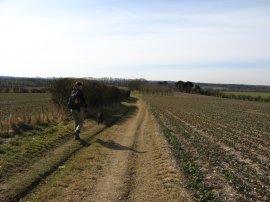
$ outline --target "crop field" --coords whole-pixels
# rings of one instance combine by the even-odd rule
[[[227,95],[244,96],[258,97],[259,96],[263,98],[268,98],[270,97],[270,93],[262,92],[222,92]]]
[[[60,110],[52,103],[51,98],[51,93],[0,93],[0,127],[1,131],[5,131],[10,129],[11,125],[16,125],[17,123],[32,124],[49,122],[59,117]]]
[[[149,104],[162,129],[164,134],[172,149],[177,159],[180,166],[187,176],[189,188],[193,190],[194,195],[200,200],[235,201],[270,201],[270,104],[226,99],[196,95],[180,94],[173,96],[144,96],[144,100]]]

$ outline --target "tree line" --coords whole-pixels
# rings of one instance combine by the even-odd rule
[[[49,92],[49,88],[0,88],[0,93],[45,93]]]
[[[173,84],[166,81],[149,81],[142,79],[137,79],[129,82],[128,85],[129,90],[134,91],[138,91],[144,94],[161,95],[172,95],[175,89]]]
[[[211,87],[204,88],[197,84],[194,85],[193,83],[189,81],[185,82],[181,81],[179,81],[175,83],[176,89],[180,92],[190,93],[194,93],[209,96],[214,96],[224,98],[237,99],[242,100],[255,101],[270,102],[270,97],[266,98],[264,98],[260,96],[240,95],[230,94],[226,94],[222,91],[218,89],[210,88]]]
[[[193,93],[205,95],[210,96],[215,96],[225,98],[237,99],[255,101],[259,101],[270,102],[270,98],[264,98],[260,96],[255,97],[247,95],[238,95],[228,94],[222,93],[227,90],[227,86],[230,90],[231,88],[241,90],[239,89],[249,90],[256,89],[262,91],[265,89],[269,89],[270,87],[266,86],[239,85],[233,84],[201,84],[197,83],[195,84],[189,81],[184,82],[184,81],[171,82],[165,81],[148,81],[144,79],[130,79],[112,78],[108,77],[99,79],[90,77],[82,80],[101,83],[104,85],[116,86],[121,87],[128,87],[130,91],[134,90],[149,94],[158,95],[172,95],[174,91],[177,91],[187,93]],[[52,87],[52,83],[58,79],[54,78],[31,78],[9,77],[0,77],[0,93],[7,93],[11,92],[20,93],[42,93],[49,92]]]
[[[34,78],[14,77],[0,77],[0,93],[44,93],[49,91],[50,83],[50,81],[53,79],[41,78]]]
[[[268,102],[270,102],[270,96],[267,98],[266,98],[259,96],[242,95],[228,94],[227,94],[221,92],[219,96],[219,97],[233,99],[245,100],[250,101]]]
[[[176,82],[160,81],[149,81],[142,79],[136,79],[138,80],[133,80],[128,83],[128,88],[132,91],[139,91],[142,93],[157,95],[171,95],[176,91],[188,93],[194,93],[204,94],[208,93],[198,85],[194,85],[192,82],[188,81],[187,82],[181,81]]]

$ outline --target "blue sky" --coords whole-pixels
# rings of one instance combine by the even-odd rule
[[[234,83],[270,85],[270,0],[223,0],[191,0],[187,1],[175,0],[137,0],[132,1],[108,0],[104,1],[78,0],[0,0],[0,75],[49,77],[54,76],[140,78],[145,78],[151,80],[176,80],[222,83]]]

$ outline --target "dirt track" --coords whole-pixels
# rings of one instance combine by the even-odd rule
[[[143,102],[140,99],[136,104],[137,108],[136,112],[129,118],[105,130],[100,134],[96,138],[92,143],[77,153],[63,165],[51,176],[44,180],[45,181],[21,201],[121,201],[178,201],[192,201],[191,196],[184,187],[184,180],[183,176],[177,169],[169,151],[168,146],[160,132],[158,127],[154,119]]]

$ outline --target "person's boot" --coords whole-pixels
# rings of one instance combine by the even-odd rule
[[[80,135],[79,137],[80,131],[78,129],[75,133],[75,139],[78,140],[80,139]]]

